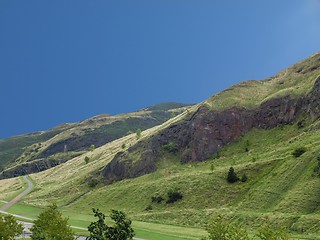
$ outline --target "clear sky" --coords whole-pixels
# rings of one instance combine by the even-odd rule
[[[115,114],[137,110],[157,103],[171,101],[189,103],[197,103],[237,82],[252,79],[263,79],[320,50],[320,0],[191,0],[22,0],[0,0],[0,65],[1,95],[0,138],[35,131],[48,129],[61,123],[78,121],[103,113]]]

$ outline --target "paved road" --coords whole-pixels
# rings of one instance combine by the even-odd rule
[[[11,206],[17,202],[23,197],[32,191],[33,187],[33,183],[31,182],[27,176],[23,176],[23,179],[27,182],[28,186],[25,190],[13,199],[5,204],[0,210],[0,213],[6,214],[11,214],[9,213],[5,211],[11,207]],[[24,221],[17,221],[24,225],[24,230],[22,235],[16,238],[29,238],[31,233],[29,229],[33,226],[33,223]],[[10,215],[12,215],[18,218],[27,220],[28,221],[34,221],[34,219],[19,215],[13,214]],[[80,227],[76,226],[71,226],[72,228],[77,229],[83,230],[87,230],[87,228]],[[75,236],[77,240],[85,240],[86,238],[87,237],[79,236]],[[132,238],[135,240],[143,240],[145,239],[136,238]]]
[[[29,180],[27,176],[23,176],[24,181],[26,181],[28,185],[28,187],[21,193],[13,199],[4,205],[3,205],[1,209],[2,211],[6,211],[8,209],[14,204],[17,202],[23,197],[29,193],[30,193],[33,188],[33,183]]]

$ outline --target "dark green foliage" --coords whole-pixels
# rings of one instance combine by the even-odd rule
[[[152,206],[153,205],[148,205],[145,209],[145,211],[151,211],[153,209]]]
[[[160,203],[165,199],[161,196],[152,196],[151,201],[152,199],[152,203]]]
[[[245,152],[249,152],[249,148],[250,144],[249,140],[247,140],[245,141],[244,150]]]
[[[14,239],[14,237],[19,235],[22,234],[23,228],[21,224],[19,223],[17,223],[16,219],[11,215],[7,215],[5,216],[0,216],[0,239],[3,240],[10,240]]]
[[[241,182],[246,182],[248,179],[246,175],[247,174],[243,174],[241,178]]]
[[[73,234],[72,230],[68,224],[68,218],[63,218],[61,213],[57,210],[57,206],[54,204],[48,207],[47,209],[42,212],[34,222],[34,226],[30,229],[32,233],[31,239],[34,240],[74,240]]]
[[[100,209],[92,209],[94,213],[94,216],[98,218],[97,222],[93,222],[88,226],[88,230],[91,236],[87,237],[87,240],[125,240],[132,239],[134,235],[134,231],[131,227],[131,220],[126,218],[125,214],[124,213],[120,211],[114,210],[111,211],[110,218],[115,222],[114,226],[108,226],[105,222],[105,215],[98,210]]]
[[[171,142],[168,143],[162,146],[162,150],[170,153],[174,153],[175,154],[178,150],[178,148],[176,144],[177,143]]]
[[[92,188],[96,187],[98,185],[99,181],[96,179],[90,179],[88,183],[89,187]]]
[[[240,180],[239,179],[239,178],[235,172],[234,168],[232,167],[230,167],[227,177],[227,181],[230,183],[234,183]]]
[[[215,167],[214,166],[213,162],[212,164],[211,162],[210,168],[211,172],[213,172]]]
[[[300,147],[296,149],[295,149],[292,154],[294,157],[298,158],[299,157],[306,152],[306,148],[304,147]]]
[[[84,160],[86,164],[88,164],[90,160],[90,159],[87,155]]]
[[[124,142],[121,147],[123,149],[127,148],[126,147],[126,144]]]
[[[171,190],[167,193],[168,195],[168,201],[167,199],[166,203],[173,203],[183,198],[183,197],[182,193],[177,190]]]
[[[300,129],[304,127],[305,126],[305,122],[306,121],[302,120],[298,122],[297,125],[298,129]]]

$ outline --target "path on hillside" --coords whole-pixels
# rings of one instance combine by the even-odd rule
[[[24,191],[7,203],[1,207],[2,212],[3,211],[6,211],[8,209],[14,204],[17,202],[23,197],[32,191],[33,187],[33,184],[27,176],[23,176],[24,181],[27,182],[28,186]]]
[[[5,204],[0,210],[0,213],[5,214],[9,214],[22,219],[26,219],[28,221],[18,221],[24,226],[24,232],[26,232],[17,238],[22,238],[26,237],[27,238],[30,236],[29,231],[29,230],[33,225],[34,224],[30,222],[26,222],[29,221],[33,221],[34,219],[19,215],[13,214],[6,212],[6,210],[16,203],[23,197],[32,191],[32,190],[34,186],[33,184],[27,176],[23,176],[23,180],[28,184],[27,188],[21,193],[10,201]],[[69,226],[72,228],[82,230],[87,230],[87,228],[80,227],[76,226]],[[77,236],[76,239],[80,240],[84,240],[87,238],[82,236]],[[143,240],[145,239],[137,238],[132,238],[135,240]]]

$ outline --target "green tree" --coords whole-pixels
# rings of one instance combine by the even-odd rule
[[[89,225],[88,230],[90,232],[90,236],[86,238],[88,239],[86,240],[125,240],[132,239],[134,235],[134,231],[131,227],[131,220],[126,218],[126,217],[124,213],[120,211],[114,210],[111,211],[110,218],[115,222],[114,226],[108,226],[105,222],[105,215],[98,210],[100,209],[93,209],[94,215],[94,216],[98,218],[97,222],[93,222]]]
[[[34,222],[34,226],[30,229],[32,233],[31,239],[34,240],[74,240],[73,234],[72,230],[68,224],[68,218],[63,218],[61,213],[57,210],[57,206],[55,204],[51,204],[47,209],[40,213],[38,217]]]
[[[87,155],[84,160],[86,164],[88,164],[90,160],[90,159]]]
[[[230,167],[227,177],[227,180],[229,183],[233,183],[238,181],[239,179],[239,178],[235,172],[235,171],[233,167]]]
[[[221,216],[218,216],[218,217],[210,222],[206,229],[209,235],[207,237],[203,237],[202,240],[249,240],[248,234],[246,230],[237,225],[233,224],[232,224],[228,221],[224,220]]]
[[[23,228],[21,224],[19,223],[17,223],[16,219],[11,215],[5,215],[7,216],[0,217],[0,239],[3,240],[13,240],[15,236],[22,234]]]

